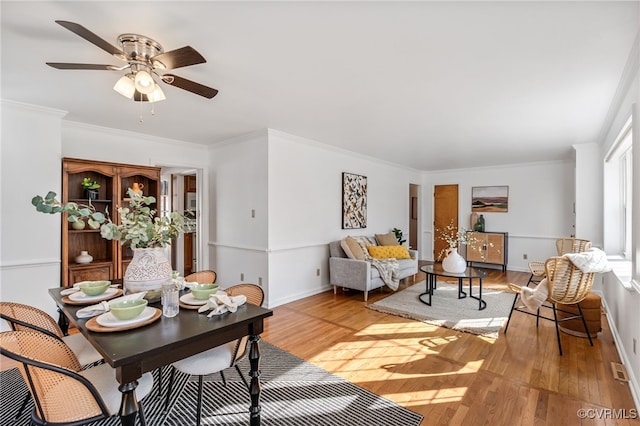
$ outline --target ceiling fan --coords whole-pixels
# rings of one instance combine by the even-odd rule
[[[160,87],[155,81],[154,76],[165,83],[210,99],[217,95],[218,90],[172,74],[160,74],[164,71],[207,62],[205,58],[189,45],[181,48],[165,52],[159,43],[148,37],[132,33],[122,34],[118,37],[119,48],[111,44],[81,25],[73,22],[57,20],[55,22],[72,32],[126,63],[122,66],[94,64],[47,62],[46,64],[54,68],[64,70],[91,70],[126,71],[127,73],[117,81],[114,90],[126,97],[138,101],[147,101],[154,102],[166,99]]]

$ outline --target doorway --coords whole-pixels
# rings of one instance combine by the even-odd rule
[[[161,215],[168,215],[172,212],[178,212],[185,215],[185,233],[172,242],[171,257],[172,268],[184,276],[197,271],[201,252],[200,247],[200,210],[198,203],[201,184],[198,180],[199,173],[198,169],[192,169],[168,167],[162,167],[161,172]]]
[[[420,187],[414,184],[410,184],[409,187],[409,245],[409,249],[419,250],[418,245],[419,238],[418,237],[418,228],[419,206],[419,193]]]
[[[438,185],[434,186],[434,237],[433,246],[434,248],[433,259],[440,262],[444,257],[446,248],[448,247],[448,243],[442,238],[443,231],[448,228],[457,233],[458,227],[458,184],[453,184],[449,185]]]

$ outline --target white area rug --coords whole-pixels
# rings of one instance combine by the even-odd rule
[[[468,297],[458,300],[458,289],[457,284],[438,282],[437,287],[432,297],[432,305],[428,306],[418,299],[418,294],[426,292],[426,285],[423,281],[367,306],[370,309],[385,313],[421,321],[426,323],[493,338],[497,338],[500,330],[508,318],[515,294],[483,288],[482,298],[487,304],[486,310],[478,310],[479,304],[477,300]],[[478,297],[478,288],[474,285],[473,290],[474,296]],[[462,289],[468,294],[468,284]],[[424,295],[423,299],[428,300],[428,296]]]

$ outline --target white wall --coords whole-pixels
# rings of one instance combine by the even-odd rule
[[[218,274],[217,282],[224,288],[242,282],[259,284],[261,280],[268,301],[268,263],[267,259],[268,241],[268,141],[266,129],[257,133],[233,139],[210,148],[210,212],[210,265]]]
[[[310,140],[269,129],[269,278],[270,306],[275,306],[329,289],[328,242],[343,238],[348,235],[369,235],[388,232],[396,226],[408,234],[409,212],[409,184],[420,183],[421,174],[413,170],[358,155]],[[342,230],[342,175],[343,171],[367,176],[367,227],[363,229]]]
[[[398,227],[408,232],[409,183],[420,183],[421,175],[417,172],[334,148],[327,145],[274,130],[267,130],[230,141],[211,149],[212,211],[216,212],[211,232],[212,248],[211,264],[220,272],[219,281],[223,288],[238,282],[241,272],[247,282],[257,283],[261,277],[266,294],[266,305],[272,307],[320,292],[328,289],[328,242],[350,235],[370,235],[389,232],[391,228]],[[368,176],[368,225],[366,229],[341,230],[342,171]],[[251,219],[251,209],[255,209],[256,217]]]
[[[532,260],[543,260],[555,254],[555,242],[557,238],[573,234],[573,164],[569,162],[548,162],[523,164],[496,167],[443,171],[426,173],[423,184],[423,200],[421,212],[422,221],[425,225],[422,229],[422,257],[433,261],[433,194],[435,185],[457,184],[459,193],[459,226],[469,230],[471,209],[471,187],[478,186],[509,185],[509,199],[508,212],[503,213],[491,212],[484,212],[486,232],[508,232],[508,270],[528,271],[528,262]],[[523,259],[523,254],[527,254],[528,259]]]
[[[61,224],[59,215],[45,215],[36,211],[31,204],[31,198],[36,195],[44,195],[50,190],[61,192],[61,143],[60,132],[61,120],[65,113],[61,111],[3,101],[0,104],[2,121],[1,140],[1,180],[0,217],[0,296],[1,300],[35,305],[57,318],[56,307],[46,290],[60,285],[60,250]]]
[[[601,207],[603,196],[603,166],[600,153],[600,147],[597,143],[575,144],[575,210],[576,214],[575,233],[577,237],[591,241],[594,247],[603,248],[603,211]]]

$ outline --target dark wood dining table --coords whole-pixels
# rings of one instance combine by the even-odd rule
[[[63,288],[57,287],[48,290],[61,312],[89,341],[104,358],[107,363],[116,370],[116,376],[122,396],[122,401],[119,414],[123,426],[133,426],[138,413],[138,403],[135,393],[138,379],[146,372],[245,336],[249,336],[248,358],[250,363],[249,410],[249,425],[254,426],[260,425],[260,397],[259,364],[260,356],[259,345],[260,335],[263,331],[265,318],[273,315],[272,310],[245,303],[234,313],[227,313],[209,318],[196,310],[181,309],[178,315],[172,318],[161,317],[153,323],[134,329],[110,332],[96,332],[88,330],[85,323],[91,318],[77,319],[76,312],[85,306],[65,304],[60,293]],[[160,303],[152,303],[151,306],[161,309]]]

